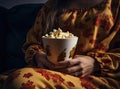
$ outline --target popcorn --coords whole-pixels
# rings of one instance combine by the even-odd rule
[[[51,32],[48,34],[47,34],[44,36],[42,37],[49,38],[54,38],[58,39],[62,38],[62,39],[66,38],[70,38],[77,37],[75,36],[71,33],[69,31],[65,32],[63,32],[61,28],[57,28],[59,29],[53,29],[53,32]]]

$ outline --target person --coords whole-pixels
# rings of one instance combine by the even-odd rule
[[[23,50],[25,54],[25,58],[27,63],[29,67],[17,70],[10,75],[7,80],[5,89],[120,89],[120,0],[49,0],[38,13],[35,23],[28,33],[27,36],[25,44],[23,46]],[[47,60],[47,55],[43,49],[42,36],[48,33],[54,29],[55,28],[60,28],[64,31],[68,31],[79,37],[79,39],[75,54],[73,60],[67,60],[59,62],[55,64],[53,64]],[[58,66],[62,66],[59,69]]]

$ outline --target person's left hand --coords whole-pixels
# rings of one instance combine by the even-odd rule
[[[79,76],[83,77],[89,75],[93,72],[94,68],[94,63],[95,61],[92,57],[88,56],[77,55],[73,58],[75,59],[70,60],[66,60],[58,63],[60,67],[61,66],[63,68],[55,70],[57,71],[69,74],[75,76]]]

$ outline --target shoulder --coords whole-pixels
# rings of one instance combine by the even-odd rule
[[[49,12],[56,1],[57,0],[48,0],[43,6],[41,10],[42,11],[48,13]]]
[[[57,0],[49,0],[45,3],[44,7],[51,8],[56,1]]]

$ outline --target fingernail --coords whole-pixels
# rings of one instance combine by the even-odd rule
[[[81,76],[82,78],[86,76],[84,75]]]

